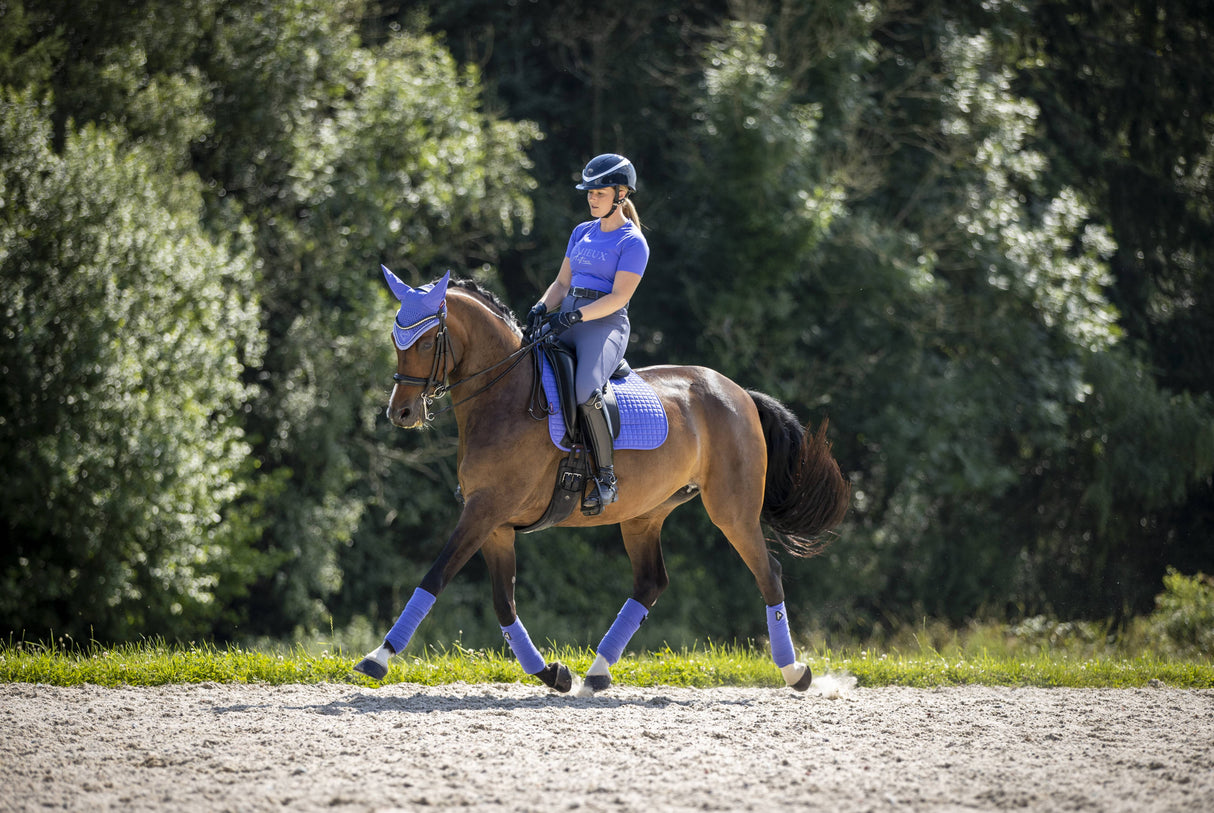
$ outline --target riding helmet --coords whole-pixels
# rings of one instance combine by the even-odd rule
[[[589,190],[620,186],[625,186],[631,191],[636,192],[637,174],[634,166],[626,157],[616,154],[602,154],[592,159],[582,171],[582,182],[575,187],[579,190]]]

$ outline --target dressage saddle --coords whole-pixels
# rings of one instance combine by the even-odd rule
[[[576,359],[573,349],[556,342],[546,342],[540,345],[553,371],[555,377],[561,415],[565,416],[566,432],[561,446],[571,447],[580,441],[584,430],[575,418],[578,414],[575,386],[575,371]],[[603,391],[604,407],[608,410],[614,438],[618,438],[620,430],[620,416],[618,402],[609,380]],[[623,360],[609,378],[615,380],[626,378],[631,371],[627,361]]]
[[[541,518],[529,526],[516,528],[517,533],[530,533],[550,527],[564,520],[582,503],[586,485],[592,475],[590,459],[583,437],[586,431],[576,417],[579,413],[575,390],[575,356],[573,350],[557,342],[544,342],[536,347],[536,353],[543,352],[554,373],[560,410],[565,419],[566,432],[561,445],[570,449],[569,453],[558,465],[553,497]],[[603,390],[604,407],[608,412],[614,437],[618,438],[620,429],[619,405],[609,380]],[[615,380],[626,378],[631,371],[627,361],[622,361],[609,378]],[[539,380],[541,361],[536,355],[536,379]]]

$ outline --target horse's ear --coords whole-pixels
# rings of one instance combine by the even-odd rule
[[[425,295],[422,301],[427,308],[437,309],[444,300],[449,283],[451,273],[449,269],[443,277],[434,283],[430,289]]]
[[[395,276],[386,266],[381,264],[381,268],[392,292],[397,299],[403,302],[405,296],[409,293],[413,291],[412,287]]]

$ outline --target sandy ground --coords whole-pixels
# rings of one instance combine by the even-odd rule
[[[509,811],[871,811],[1061,810],[1126,811],[1214,810],[1214,691],[967,688],[924,690],[892,688],[796,693],[786,689],[640,689],[616,686],[594,699],[556,695],[537,685],[355,686],[180,685],[157,688],[56,687],[14,683],[0,686],[0,810],[377,811],[447,808]]]

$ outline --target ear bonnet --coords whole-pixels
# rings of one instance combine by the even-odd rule
[[[393,339],[398,349],[405,350],[412,346],[420,336],[439,323],[440,317],[446,313],[445,297],[450,279],[449,269],[440,280],[415,288],[398,279],[386,266],[380,265],[394,296],[401,302],[393,330]]]

